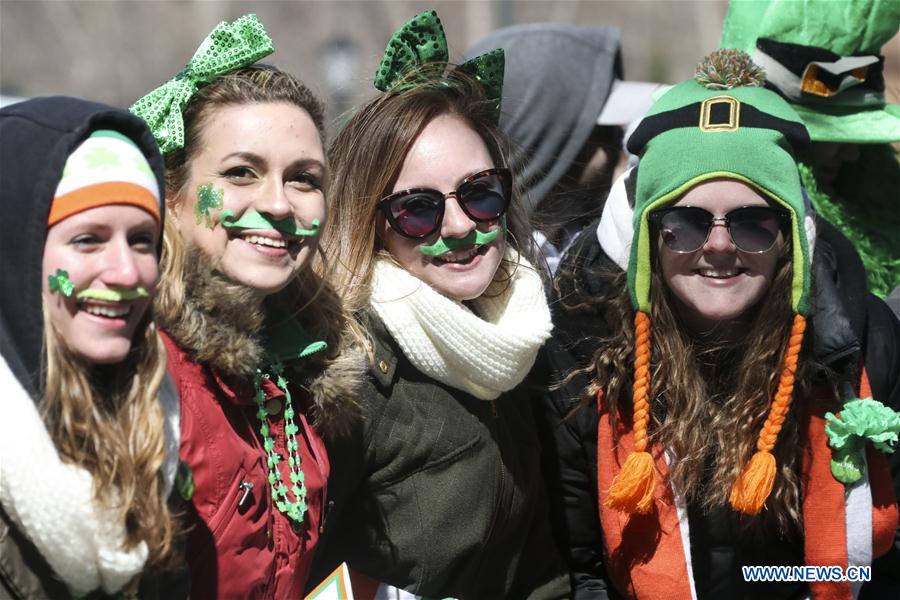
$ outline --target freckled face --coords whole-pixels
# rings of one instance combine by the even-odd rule
[[[675,253],[658,239],[659,262],[664,280],[678,301],[682,314],[695,330],[708,331],[717,324],[734,322],[746,314],[749,309],[762,299],[771,286],[776,271],[780,249],[785,242],[781,234],[771,250],[761,253],[747,253],[737,249],[726,226],[714,225],[705,243],[699,250],[689,253]],[[679,199],[673,206],[692,206],[705,209],[717,217],[722,217],[731,210],[745,206],[769,206],[767,200],[751,187],[739,181],[722,179],[709,181],[696,186]]]
[[[420,246],[432,244],[440,238],[463,238],[476,229],[486,232],[499,227],[499,222],[476,223],[463,212],[454,196],[446,198],[444,217],[439,230],[425,239],[409,239],[397,234],[379,212],[380,229],[385,247],[402,267],[446,296],[461,302],[479,297],[492,281],[505,251],[505,237],[500,235],[493,241],[483,246],[470,246],[436,257],[426,256],[419,251]],[[482,138],[465,122],[454,116],[442,115],[432,120],[421,132],[409,150],[392,192],[416,188],[430,188],[446,193],[456,190],[462,181],[471,175],[495,167],[490,153]]]
[[[90,209],[73,215],[59,222],[48,230],[42,262],[43,299],[49,313],[50,323],[73,353],[94,364],[115,364],[124,360],[132,346],[134,332],[149,307],[158,277],[158,264],[155,250],[159,234],[157,222],[149,213],[137,207],[124,205],[110,205]],[[86,289],[123,291],[143,287],[149,292],[149,297],[122,301],[78,300],[77,293]],[[48,277],[55,276],[59,269],[65,271],[75,288],[69,297],[50,289]]]
[[[181,234],[186,243],[195,245],[216,262],[219,270],[233,280],[268,295],[282,289],[309,262],[319,238],[299,236],[268,227],[228,228],[222,226],[221,213],[230,210],[232,220],[240,220],[248,211],[255,210],[271,221],[292,222],[300,229],[311,229],[314,219],[325,225],[325,203],[322,184],[325,175],[325,158],[318,130],[307,112],[294,104],[278,102],[236,105],[219,108],[209,116],[201,134],[201,148],[190,161],[188,181],[171,207]]]

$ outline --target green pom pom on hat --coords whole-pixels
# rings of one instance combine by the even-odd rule
[[[798,314],[806,314],[809,303],[809,246],[804,225],[806,210],[794,153],[810,141],[799,116],[779,95],[762,87],[761,73],[745,53],[718,50],[698,65],[697,77],[674,86],[655,103],[628,140],[628,151],[641,156],[633,211],[634,229],[628,272],[628,283],[634,308],[649,313],[650,243],[649,212],[676,201],[691,188],[705,181],[718,178],[729,178],[743,181],[791,213],[794,270],[792,307]],[[737,86],[726,90],[728,80]],[[687,157],[681,161],[672,157]]]

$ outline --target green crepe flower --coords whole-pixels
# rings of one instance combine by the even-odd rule
[[[59,293],[67,297],[71,296],[74,290],[74,285],[70,279],[67,271],[61,269],[57,269],[56,274],[48,276],[49,284],[49,290],[52,292]]]
[[[829,444],[833,450],[831,469],[833,476],[842,483],[851,484],[861,479],[865,470],[865,448],[867,443],[872,443],[876,449],[885,453],[892,453],[900,435],[900,414],[879,402],[870,398],[853,400],[845,404],[839,417],[830,412],[825,415],[826,421],[825,430],[829,438]]]

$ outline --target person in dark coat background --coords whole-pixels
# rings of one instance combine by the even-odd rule
[[[492,32],[466,52],[467,59],[494,48],[504,48],[506,63],[503,88],[504,104],[499,124],[514,144],[510,165],[516,173],[526,210],[535,228],[535,239],[552,274],[565,250],[582,228],[599,215],[613,179],[628,161],[623,142],[624,128],[644,115],[651,103],[651,94],[659,88],[658,84],[624,80],[619,28],[610,26],[581,26],[553,23],[537,23],[502,28]]]

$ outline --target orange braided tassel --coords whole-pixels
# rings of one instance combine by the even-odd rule
[[[635,379],[633,391],[633,431],[635,443],[633,452],[627,458],[624,464],[612,483],[605,505],[609,508],[629,513],[648,514],[652,509],[656,484],[654,462],[652,456],[647,450],[647,432],[649,421],[649,407],[650,317],[645,313],[639,310],[635,316]]]
[[[748,514],[754,515],[760,512],[773,487],[776,474],[776,461],[771,452],[776,442],[792,400],[798,358],[806,324],[805,318],[801,315],[795,315],[788,346],[784,357],[782,370],[776,394],[760,434],[757,445],[757,451],[736,480],[731,491],[730,502],[735,510]]]

